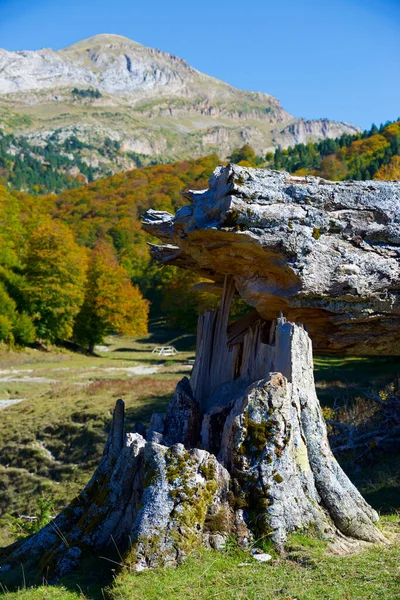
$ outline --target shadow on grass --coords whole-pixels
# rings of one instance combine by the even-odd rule
[[[318,398],[323,406],[332,406],[336,401],[339,405],[344,401],[364,395],[366,389],[373,388],[381,389],[398,378],[400,371],[400,357],[361,357],[316,355],[314,359],[314,374]]]
[[[397,448],[393,448],[391,452],[381,452],[377,453],[373,460],[362,466],[354,468],[350,463],[342,465],[352,481],[360,491],[368,503],[381,514],[392,514],[400,510],[400,443]]]
[[[316,382],[327,381],[325,382],[339,381],[349,383],[353,383],[365,387],[382,381],[387,383],[398,376],[400,372],[400,357],[386,356],[368,357],[335,356],[319,355],[314,356],[314,373]]]
[[[154,412],[161,413],[165,413],[172,396],[171,394],[167,394],[154,397],[150,397],[148,401],[143,401],[141,407],[127,407],[125,411],[125,425],[127,432],[133,429],[134,424],[138,422],[148,424],[150,421],[151,416]]]
[[[49,585],[53,588],[60,587],[87,600],[103,600],[108,597],[105,589],[111,585],[120,570],[119,564],[121,561],[116,551],[104,551],[101,556],[88,554],[83,558],[78,568],[69,574],[59,579],[55,582],[48,578],[49,574],[45,572],[40,573],[27,565],[18,564],[12,570],[0,575],[0,593],[9,593],[25,590],[29,593],[29,589]]]

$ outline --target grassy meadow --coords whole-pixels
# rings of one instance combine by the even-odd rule
[[[137,341],[124,338],[110,337],[94,357],[59,349],[48,352],[30,349],[18,352],[4,350],[0,354],[0,416],[2,424],[0,431],[0,541],[2,546],[12,541],[7,525],[11,514],[34,514],[38,495],[54,498],[58,508],[63,507],[82,489],[100,460],[116,399],[123,398],[126,404],[127,429],[136,422],[148,422],[152,413],[164,411],[178,380],[191,371],[185,363],[193,355],[194,336],[179,336],[176,340],[170,332],[162,341],[171,342],[183,352],[167,358],[150,353],[158,339],[156,334]]]
[[[186,361],[194,356],[195,336],[175,334],[158,329],[141,339],[108,337],[104,346],[98,348],[95,356],[88,356],[63,349],[11,351],[4,349],[0,352],[0,545],[4,546],[14,541],[9,525],[12,514],[34,515],[37,508],[37,500],[40,496],[55,499],[57,511],[67,504],[82,488],[99,462],[116,399],[123,398],[126,404],[127,429],[137,422],[148,423],[152,412],[164,412],[178,379],[191,373]],[[151,599],[266,599],[306,600],[316,598],[338,600],[357,598],[400,599],[400,545],[396,542],[384,549],[371,547],[361,554],[348,557],[330,556],[319,540],[310,540],[299,536],[290,541],[287,560],[275,556],[271,564],[259,564],[232,544],[223,552],[202,552],[193,556],[181,567],[136,574],[99,560],[98,566],[88,565],[55,586],[44,585],[33,589],[21,568],[20,591],[0,587],[0,597],[6,600],[66,600],[84,598],[96,600]],[[379,390],[399,376],[400,360],[396,358],[365,358],[316,356],[315,373],[319,396],[324,407],[332,407],[347,398],[360,396],[368,386]],[[382,527],[400,534],[400,456],[379,456],[368,464],[345,465],[345,469],[370,503],[383,514]],[[180,352],[172,357],[160,357],[150,352],[156,344],[173,344]]]

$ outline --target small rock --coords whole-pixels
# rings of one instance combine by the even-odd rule
[[[272,556],[270,554],[264,553],[260,553],[262,554],[254,554],[253,557],[256,560],[260,562],[267,562],[271,560],[272,560]]]
[[[224,547],[226,542],[226,538],[223,536],[219,534],[213,534],[215,535],[210,535],[210,544],[213,549],[218,550],[222,550]]]

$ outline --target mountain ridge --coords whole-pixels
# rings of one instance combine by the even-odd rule
[[[7,133],[27,137],[32,144],[45,145],[49,139],[59,135],[60,146],[72,135],[91,148],[82,159],[102,175],[135,167],[128,153],[139,153],[163,163],[217,152],[223,159],[237,146],[250,143],[259,154],[298,143],[338,137],[344,133],[356,134],[360,129],[351,124],[324,119],[310,120],[295,118],[282,108],[278,99],[269,94],[241,90],[195,69],[182,59],[115,34],[97,34],[56,51],[46,48],[36,51],[0,52],[0,129]],[[119,144],[121,153],[117,160],[109,161],[98,150],[107,138]]]

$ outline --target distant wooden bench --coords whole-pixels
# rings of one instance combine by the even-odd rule
[[[175,347],[171,346],[156,346],[152,351],[153,354],[157,354],[160,356],[172,356],[178,353],[178,352]]]

